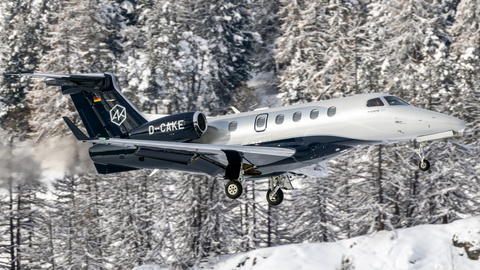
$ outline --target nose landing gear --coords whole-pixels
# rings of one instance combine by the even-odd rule
[[[423,171],[428,171],[430,168],[430,163],[425,157],[424,147],[427,145],[423,142],[420,143],[419,155],[421,159],[421,160],[419,163],[419,169]]]
[[[283,173],[283,174],[276,176],[269,177],[269,190],[267,191],[266,198],[268,203],[273,206],[279,205],[283,200],[283,198],[284,198],[282,189],[289,190],[293,189],[293,187],[287,173]]]

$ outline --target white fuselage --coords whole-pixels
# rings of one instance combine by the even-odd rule
[[[266,109],[243,113],[209,118],[208,123],[209,127],[206,133],[197,142],[211,144],[240,145],[253,145],[293,138],[299,138],[313,136],[328,136],[345,138],[368,142],[389,143],[416,139],[423,136],[450,131],[459,132],[465,128],[465,123],[459,119],[443,114],[414,107],[410,105],[399,105],[391,106],[382,98],[390,95],[379,93],[375,93],[309,103],[283,107]],[[378,97],[384,102],[383,106],[367,107],[367,101]],[[260,116],[266,116],[266,125],[262,127],[256,126],[256,119]],[[336,107],[334,116],[327,116],[327,110],[332,107]],[[235,131],[229,131],[229,125],[234,121],[238,123]],[[280,124],[275,123],[277,116],[284,114],[284,121]],[[296,112],[302,112],[299,120],[295,122],[293,118]],[[318,110],[318,117],[311,119],[312,110]]]
[[[266,154],[262,155],[244,152],[242,158],[259,168],[263,175],[272,175],[282,172],[287,172],[334,158],[358,146],[366,145],[385,144],[411,140],[424,141],[452,137],[465,128],[464,122],[451,116],[415,107],[396,97],[381,93],[375,93],[275,108],[270,108],[247,112],[208,118],[208,127],[206,131],[199,139],[189,142],[193,145],[204,144],[218,146],[252,146],[294,150],[294,154],[288,157]],[[209,157],[223,164],[229,164],[223,155],[213,155]]]

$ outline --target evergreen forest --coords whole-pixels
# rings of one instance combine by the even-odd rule
[[[150,264],[172,269],[196,269],[213,265],[221,255],[294,243],[331,242],[376,232],[427,224],[449,223],[458,219],[480,215],[479,143],[480,123],[480,0],[0,0],[0,72],[87,73],[111,72],[116,75],[123,93],[143,112],[149,114],[170,114],[197,110],[213,116],[233,113],[231,105],[245,112],[259,107],[288,105],[376,92],[394,94],[415,106],[455,116],[465,121],[468,126],[461,137],[430,142],[425,151],[433,167],[426,173],[418,169],[418,142],[410,142],[360,148],[328,162],[328,177],[292,176],[293,191],[286,192],[283,204],[273,208],[265,202],[267,180],[246,181],[243,195],[235,201],[224,196],[224,178],[175,172],[160,172],[149,178],[150,170],[99,175],[91,164],[82,166],[87,147],[75,143],[61,116],[67,116],[81,126],[81,121],[68,96],[62,96],[58,87],[47,87],[43,81],[24,77],[0,77],[0,101],[3,107],[0,113],[0,269],[127,269]],[[52,139],[70,143],[67,168],[62,177],[42,181],[42,168],[27,150],[42,145]],[[53,150],[42,157],[46,160],[60,154]]]

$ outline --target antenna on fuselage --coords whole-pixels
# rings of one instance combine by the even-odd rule
[[[229,107],[234,111],[235,114],[239,114],[242,112],[240,111],[236,108],[233,106]]]

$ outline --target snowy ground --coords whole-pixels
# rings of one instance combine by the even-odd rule
[[[452,239],[455,234],[460,241],[471,242],[478,250],[480,239],[480,217],[459,220],[447,225],[425,225],[394,231],[384,231],[368,236],[359,237],[332,243],[300,244],[261,249],[245,253],[223,256],[214,269],[219,270],[230,270],[234,269],[243,270],[250,269],[254,270],[267,269],[309,269],[322,270],[351,269],[364,270],[375,269],[396,270],[419,269],[432,270],[463,269],[467,270],[480,269],[480,261],[469,260],[464,248],[454,247]],[[342,260],[344,261],[342,269]]]

